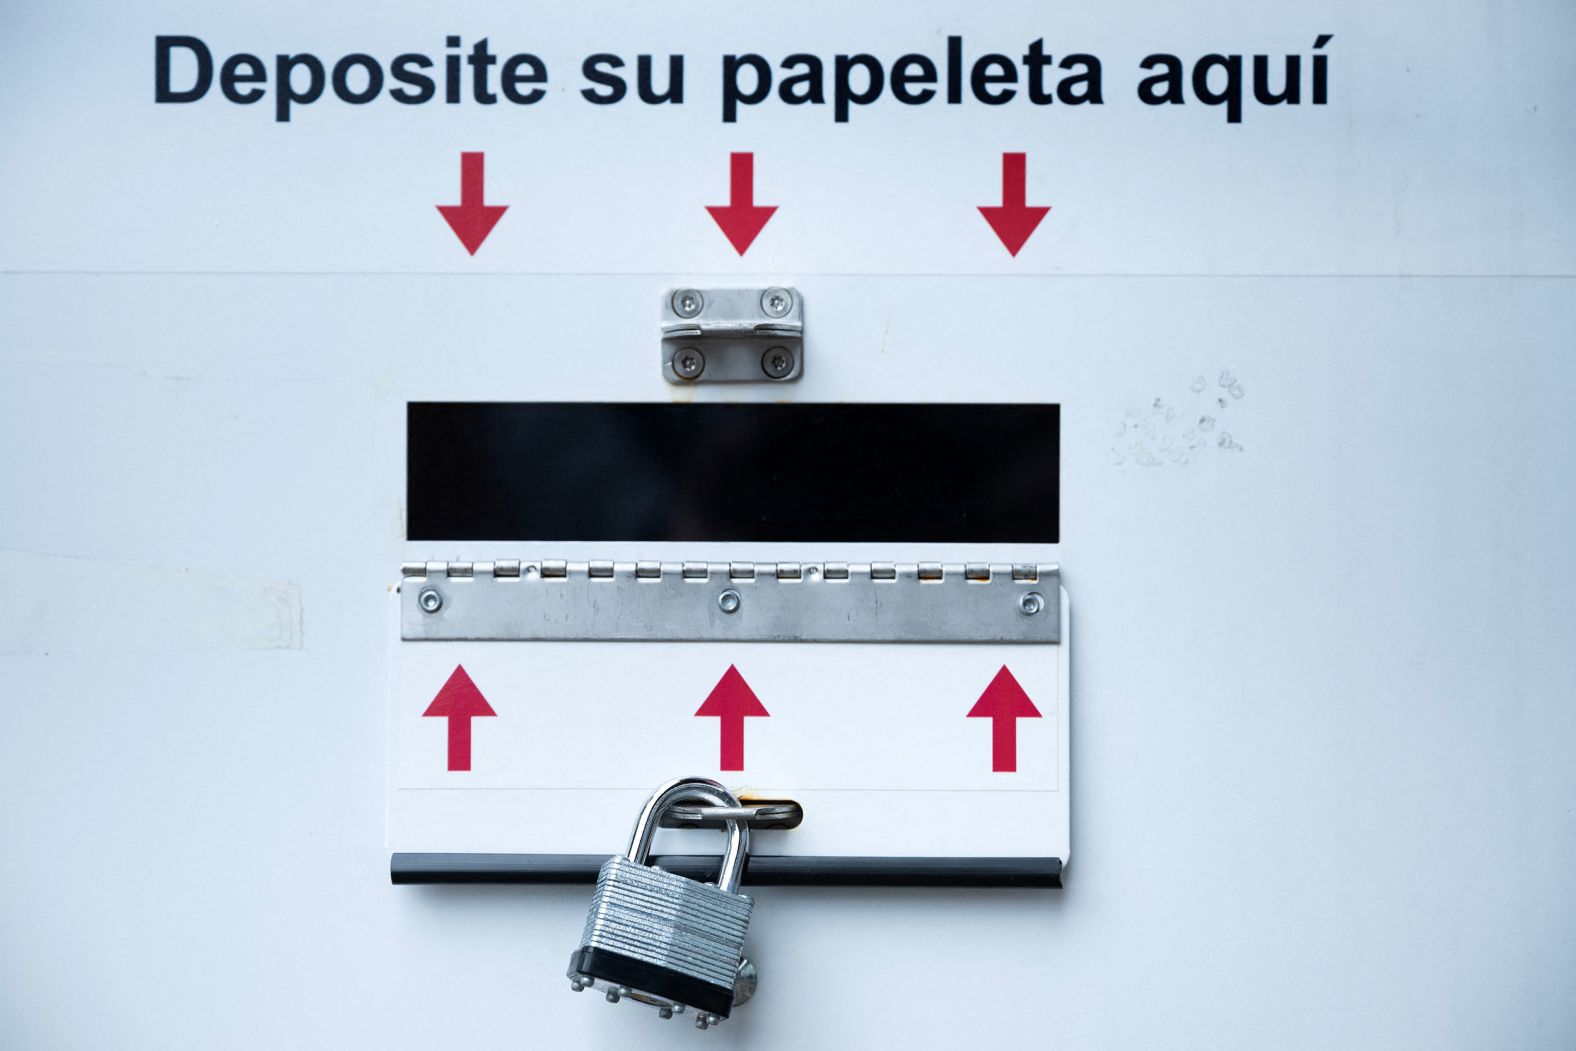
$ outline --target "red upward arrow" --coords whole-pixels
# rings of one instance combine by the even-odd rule
[[[1041,718],[1041,713],[1004,664],[968,714],[968,718],[987,717],[992,718],[992,772],[1015,772],[1017,768],[1017,719],[1022,718]]]
[[[998,206],[980,206],[979,210],[1009,252],[1015,257],[1051,208],[1026,205],[1026,153],[1002,153],[1002,204]]]
[[[776,210],[776,206],[755,206],[754,201],[754,157],[752,152],[735,152],[730,154],[730,203],[725,206],[707,206],[707,210],[741,256],[746,252]]]
[[[735,667],[731,665],[694,715],[698,717],[718,717],[720,730],[720,756],[719,769],[725,771],[742,771],[744,767],[744,718],[749,717],[768,717],[769,713]]]
[[[484,205],[484,152],[461,152],[461,189],[459,205],[438,205],[438,209],[469,253],[474,255],[506,211],[508,206]]]
[[[424,713],[423,717],[442,717],[448,719],[448,771],[469,771],[471,767],[471,718],[476,717],[491,717],[497,715],[462,666],[458,665]]]

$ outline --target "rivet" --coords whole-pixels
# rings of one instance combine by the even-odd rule
[[[795,365],[794,355],[786,347],[774,347],[767,350],[762,358],[762,368],[766,375],[773,379],[783,379],[793,372]]]
[[[793,305],[793,296],[787,289],[779,287],[771,287],[764,291],[761,298],[761,306],[764,313],[773,318],[782,318],[789,313]]]
[[[691,380],[699,377],[704,370],[706,362],[704,357],[699,350],[691,347],[680,348],[675,354],[672,363],[673,372],[682,379]]]
[[[694,289],[684,288],[674,291],[671,302],[673,311],[680,317],[687,319],[694,318],[700,314],[704,306],[704,299],[701,293]]]

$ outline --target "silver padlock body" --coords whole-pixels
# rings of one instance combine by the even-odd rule
[[[732,1006],[734,983],[753,906],[753,899],[634,862],[623,856],[614,856],[602,866],[577,955],[580,970],[589,976],[701,1011],[727,1018]]]

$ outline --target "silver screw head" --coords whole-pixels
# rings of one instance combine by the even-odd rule
[[[793,296],[787,289],[779,287],[773,287],[765,290],[761,298],[761,306],[764,313],[773,318],[780,318],[786,316],[790,311],[793,305]]]
[[[742,603],[741,593],[731,587],[722,591],[718,596],[717,603],[720,610],[726,614],[732,614],[738,611]]]
[[[708,1028],[708,1016],[704,1014],[696,1014],[695,1027],[698,1029],[704,1030]]]
[[[605,994],[605,998],[608,1003],[615,1004],[619,1002],[621,998],[621,994],[624,990],[621,987],[613,989],[609,989]]]
[[[672,363],[674,373],[684,379],[696,379],[705,369],[705,360],[700,351],[694,348],[687,347],[679,349],[675,354]]]
[[[663,1019],[671,1019],[674,1013],[672,1008],[667,1006],[659,1008],[659,1017]]]
[[[791,374],[794,370],[795,360],[791,351],[783,347],[775,347],[767,350],[762,358],[762,368],[766,375],[773,379],[781,379]]]
[[[1021,594],[1018,599],[1019,612],[1026,616],[1033,616],[1038,614],[1043,610],[1045,602],[1044,597],[1040,593],[1031,591]]]
[[[429,614],[437,612],[442,607],[443,601],[442,594],[432,587],[425,587],[418,593],[418,603],[422,610]]]
[[[704,306],[704,299],[701,293],[695,289],[684,288],[674,291],[671,300],[672,309],[679,317],[687,319],[696,317],[701,313]]]

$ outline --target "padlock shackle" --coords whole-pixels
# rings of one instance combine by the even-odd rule
[[[741,804],[723,785],[710,779],[698,777],[687,777],[673,780],[659,787],[648,799],[637,818],[627,852],[629,860],[646,866],[652,841],[662,814],[671,806],[684,802],[703,802],[718,806],[737,807]],[[727,893],[737,893],[749,847],[749,829],[745,822],[729,819],[727,823],[728,841],[717,883],[718,888]]]

